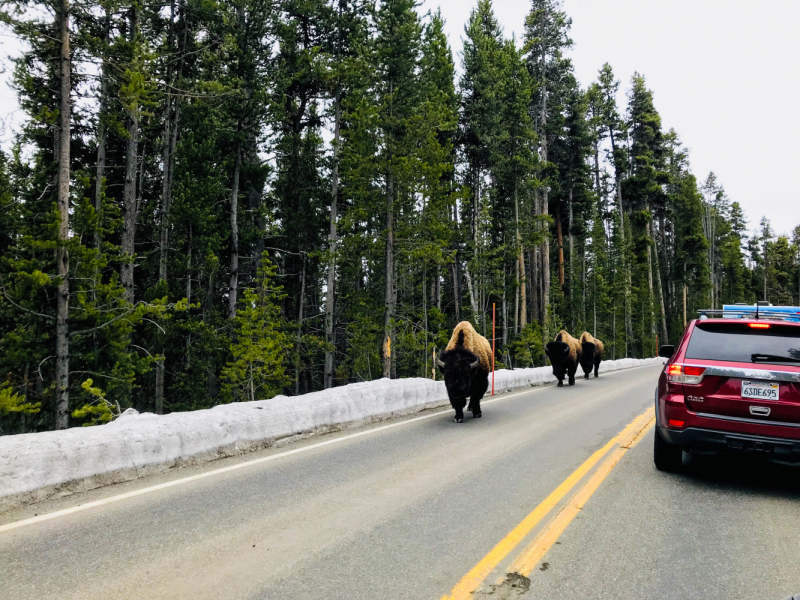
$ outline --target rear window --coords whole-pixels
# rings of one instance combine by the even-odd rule
[[[770,323],[769,329],[753,329],[745,323],[701,323],[696,324],[687,348],[686,358],[738,362],[752,362],[752,354],[772,355],[800,360],[800,327],[795,327]],[[767,360],[758,360],[758,364],[798,364],[791,361]]]

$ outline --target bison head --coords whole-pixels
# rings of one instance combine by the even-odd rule
[[[596,349],[596,344],[589,342],[585,342],[581,343],[582,351],[580,363],[584,372],[588,374],[592,370],[593,366]]]
[[[545,347],[545,352],[552,365],[554,374],[560,381],[566,373],[570,351],[569,345],[563,342],[557,341],[549,342]]]
[[[457,347],[443,353],[437,360],[437,365],[444,375],[445,384],[451,403],[465,401],[469,395],[473,376],[480,363],[478,357],[468,350],[462,347]]]

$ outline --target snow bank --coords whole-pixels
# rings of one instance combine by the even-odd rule
[[[544,385],[557,382],[550,366],[544,367],[509,370],[500,370],[495,372],[495,393],[503,393],[530,386]],[[603,361],[600,367],[600,374],[611,372],[654,364],[662,364],[666,361],[662,358],[634,359],[627,358],[611,361]],[[583,371],[579,367],[577,379],[582,377]]]
[[[174,467],[188,465],[234,455],[313,435],[364,424],[449,404],[443,382],[416,378],[358,383],[296,397],[279,396],[269,400],[222,405],[209,409],[158,416],[129,409],[114,422],[103,426],[0,437],[0,506],[36,501],[138,478]],[[495,393],[555,382],[550,367],[496,371]],[[604,362],[600,370],[606,372],[658,363],[661,359],[623,360]]]

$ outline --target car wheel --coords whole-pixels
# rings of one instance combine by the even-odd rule
[[[682,466],[682,458],[683,450],[681,446],[673,445],[666,442],[656,427],[654,438],[654,462],[657,469],[666,472],[675,472],[680,470]]]

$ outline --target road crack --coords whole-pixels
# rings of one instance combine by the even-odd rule
[[[474,593],[472,597],[476,599],[509,600],[522,597],[530,590],[531,581],[528,577],[515,572],[513,573],[508,573],[502,583],[490,586],[484,591]]]

